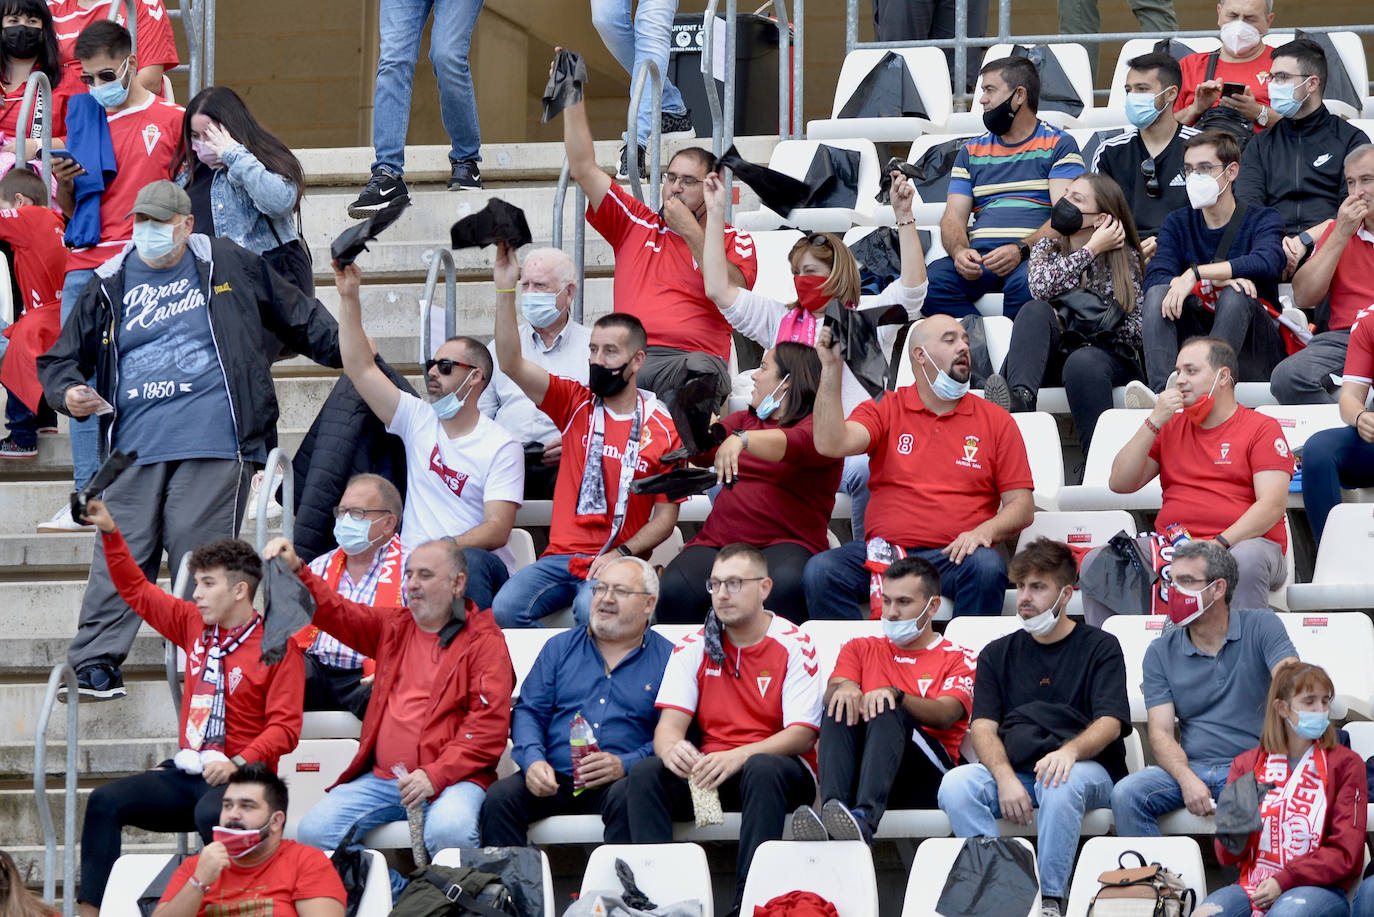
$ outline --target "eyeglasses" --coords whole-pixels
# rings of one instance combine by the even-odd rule
[[[1199,165],[1195,166],[1185,164],[1182,168],[1182,174],[1186,177],[1194,173],[1206,176],[1210,176],[1226,168],[1220,164],[1210,163],[1204,163]]]
[[[1203,588],[1210,584],[1210,581],[1196,577],[1189,576],[1175,577],[1165,572],[1163,576],[1165,584],[1171,587],[1175,585],[1190,590],[1195,590]]]
[[[457,368],[472,370],[478,368],[473,365],[450,359],[430,359],[425,361],[425,369],[426,373],[437,366],[441,375],[448,376]]]
[[[341,505],[334,507],[333,514],[336,519],[340,519],[346,516],[356,521],[364,521],[369,513],[390,513],[390,510],[383,508],[371,508],[345,507]]]
[[[1161,197],[1161,186],[1157,176],[1155,160],[1152,158],[1147,158],[1141,162],[1141,172],[1146,181],[1145,188],[1147,196],[1158,199],[1157,198]]]
[[[663,178],[664,183],[670,185],[676,184],[688,190],[696,185],[703,183],[701,179],[688,175],[681,175],[671,172],[665,172]]]
[[[710,579],[706,582],[706,587],[709,594],[714,594],[723,586],[728,595],[737,595],[743,587],[744,583],[761,581],[765,577],[752,577],[748,578],[732,577],[724,580]]]
[[[80,81],[87,86],[92,86],[96,84],[97,80],[101,83],[108,83],[122,80],[122,76],[114,70],[107,68],[99,71],[94,75],[83,73],[79,76]],[[121,65],[120,71],[125,70],[128,62],[127,57],[123,66]]]
[[[645,591],[641,591],[631,590],[619,585],[610,585],[599,583],[593,586],[591,592],[594,597],[599,598],[608,593],[617,600],[622,600],[634,595],[651,595],[652,593]]]
[[[1262,73],[1258,74],[1258,78],[1262,85],[1270,83],[1281,85],[1285,85],[1289,83],[1311,78],[1314,74],[1291,74],[1280,71],[1276,72]]]
[[[807,239],[807,244],[813,247],[819,247],[832,248],[832,243],[830,239],[826,234],[820,233],[811,234]]]

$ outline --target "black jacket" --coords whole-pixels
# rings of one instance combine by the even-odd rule
[[[229,240],[192,234],[187,245],[197,263],[201,287],[205,295],[214,345],[227,386],[239,450],[245,456],[264,449],[280,415],[268,356],[272,337],[290,349],[332,368],[342,368],[335,320],[318,301],[308,298],[260,258]],[[54,346],[37,360],[37,371],[51,407],[66,414],[65,393],[71,386],[83,384],[94,374],[96,391],[113,405],[119,388],[118,347],[124,291],[124,260],[134,251],[131,246],[96,269],[94,278],[84,287]],[[117,412],[100,417],[102,451],[108,449]]]
[[[1277,209],[1285,222],[1285,235],[1295,235],[1335,215],[1346,194],[1344,159],[1348,152],[1370,140],[1361,130],[1329,112],[1323,105],[1301,120],[1282,119],[1256,136],[1245,148],[1235,186],[1236,200]]]

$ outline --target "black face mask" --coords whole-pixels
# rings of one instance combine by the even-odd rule
[[[983,122],[988,131],[999,138],[1009,132],[1020,109],[1013,111],[1012,102],[1015,91],[1001,103],[983,112]]]
[[[1080,209],[1066,198],[1060,198],[1051,210],[1050,225],[1052,230],[1064,236],[1070,236],[1082,229],[1084,222],[1084,214]]]
[[[624,373],[628,366],[628,361],[619,368],[612,368],[593,363],[589,364],[589,387],[594,395],[602,399],[613,397],[625,389],[629,385]]]
[[[19,59],[28,59],[36,57],[44,42],[43,30],[34,26],[6,26],[0,34],[0,44],[7,56]]]

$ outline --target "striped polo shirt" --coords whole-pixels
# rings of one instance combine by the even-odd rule
[[[1084,173],[1084,164],[1076,142],[1070,135],[1041,121],[1031,136],[1018,144],[1007,144],[990,132],[972,139],[959,151],[952,171],[948,192],[973,198],[973,224],[968,234],[971,247],[986,252],[1000,245],[1021,240],[1035,232],[1049,218],[1052,205],[1049,190],[1049,179],[1072,179]]]

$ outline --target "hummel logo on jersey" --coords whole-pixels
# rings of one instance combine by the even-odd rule
[[[1320,167],[1332,158],[1330,153],[1324,153],[1317,157],[1312,164],[1315,169]]]
[[[155,124],[147,124],[142,131],[142,136],[148,156],[151,156],[156,145],[161,135],[160,129]]]

